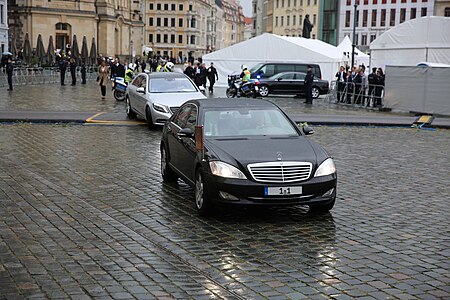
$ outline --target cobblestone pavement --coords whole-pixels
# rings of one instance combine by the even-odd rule
[[[426,131],[394,128],[342,127],[316,127],[316,134],[311,137],[326,147],[335,158],[338,170],[338,200],[331,213],[324,215],[311,215],[302,207],[257,210],[225,209],[221,214],[208,218],[199,218],[194,207],[193,190],[181,182],[170,185],[162,183],[159,172],[159,147],[160,131],[150,131],[144,127],[77,125],[0,125],[0,299],[41,299],[45,298],[102,299],[312,299],[450,299],[449,168],[450,130]]]
[[[101,100],[100,89],[95,81],[88,81],[87,85],[66,86],[62,87],[57,84],[50,84],[43,86],[16,86],[13,92],[9,92],[4,89],[0,89],[0,110],[13,111],[27,110],[34,111],[72,111],[107,112],[125,112],[124,102],[117,102],[114,98],[112,93],[108,88],[106,100]],[[387,113],[344,105],[339,105],[331,103],[324,95],[315,100],[312,106],[304,104],[304,98],[298,98],[281,96],[264,98],[274,102],[286,110],[289,114],[309,113],[320,114],[373,115],[386,115]],[[225,97],[225,88],[221,87],[216,87],[213,96],[206,92],[207,97]]]

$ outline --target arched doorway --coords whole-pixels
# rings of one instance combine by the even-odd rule
[[[62,23],[60,22],[55,25],[56,49],[65,49],[66,44],[70,44],[71,42],[70,38],[71,36],[71,25],[67,23]]]

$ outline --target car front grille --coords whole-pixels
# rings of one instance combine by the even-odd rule
[[[249,171],[255,180],[260,182],[277,183],[282,183],[295,182],[299,181],[306,180],[310,177],[312,169],[312,164],[308,162],[274,162],[256,163],[247,165]]]
[[[170,107],[170,110],[172,114],[175,114],[179,108],[180,107]]]

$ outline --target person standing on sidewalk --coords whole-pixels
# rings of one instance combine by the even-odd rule
[[[65,76],[67,65],[67,63],[65,55],[63,52],[60,52],[57,57],[58,61],[58,65],[60,72],[60,78],[61,86],[65,86]]]
[[[8,91],[12,91],[13,90],[12,77],[14,68],[12,60],[12,56],[9,56],[6,63],[6,67],[7,79],[9,87]]]
[[[313,73],[312,72],[312,66],[308,65],[307,68],[307,73],[305,77],[304,82],[306,98],[305,104],[311,104],[313,103],[312,88],[314,77]]]
[[[98,71],[99,75],[98,76],[98,80],[97,80],[99,83],[101,91],[102,99],[105,99],[106,93],[106,89],[108,78],[109,78],[110,68],[107,64],[105,60],[103,60],[100,65]]]
[[[76,72],[77,64],[75,59],[71,57],[69,67],[71,75],[72,81],[71,85],[74,86],[76,85]]]
[[[218,74],[216,69],[214,66],[213,62],[211,62],[210,66],[207,71],[207,74],[210,85],[209,83],[209,91],[212,95],[213,91],[213,87],[215,83],[216,80],[218,80]]]

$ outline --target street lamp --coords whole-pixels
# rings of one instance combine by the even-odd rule
[[[355,49],[356,45],[355,43],[356,39],[356,34],[357,16],[357,9],[358,3],[357,5],[358,0],[355,0],[354,9],[354,23],[353,30],[352,47],[352,55],[351,64],[351,68],[353,68],[354,64]]]

